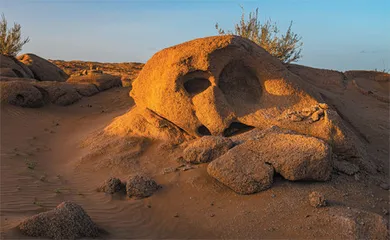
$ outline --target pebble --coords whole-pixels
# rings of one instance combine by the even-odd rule
[[[177,212],[174,216],[176,218],[180,217],[179,216]]]

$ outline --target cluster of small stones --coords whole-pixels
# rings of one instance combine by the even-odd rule
[[[283,116],[283,119],[288,119],[291,121],[296,122],[307,121],[310,123],[316,122],[320,120],[325,114],[325,110],[328,109],[328,105],[324,103],[320,103],[309,108],[305,108],[300,111],[294,111],[288,110],[285,116]]]
[[[123,182],[118,178],[112,177],[105,181],[104,185],[98,189],[109,194],[121,193],[125,193],[127,197],[132,198],[137,198],[137,199],[149,197],[161,187],[161,186],[157,184],[154,180],[146,176],[140,175],[133,175],[129,177],[127,181]]]

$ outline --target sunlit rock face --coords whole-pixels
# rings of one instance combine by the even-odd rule
[[[133,88],[130,94],[135,100],[136,106],[124,116],[118,118],[106,129],[109,133],[134,134],[169,140],[174,139],[181,141],[206,135],[224,136],[229,137],[254,128],[264,129],[273,126],[293,130],[299,133],[321,138],[331,144],[334,150],[352,155],[359,155],[354,139],[354,134],[350,133],[336,112],[330,109],[313,89],[299,77],[288,70],[284,64],[257,45],[249,40],[236,36],[219,36],[197,39],[164,49],[155,54],[146,64],[133,84]],[[124,119],[137,119],[134,124]],[[142,112],[148,114],[144,118]]]

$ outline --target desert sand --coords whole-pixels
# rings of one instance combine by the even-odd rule
[[[73,62],[51,61],[65,72],[57,75],[73,80],[54,84],[32,78],[36,73],[2,77],[1,83],[12,92],[7,95],[2,91],[1,117],[1,239],[19,238],[36,239],[23,234],[19,224],[27,218],[51,210],[64,201],[74,202],[81,206],[101,231],[100,237],[106,239],[153,238],[198,238],[207,239],[224,238],[247,239],[253,238],[330,239],[388,239],[389,197],[389,74],[368,71],[356,71],[340,72],[292,64],[285,66],[260,49],[243,40],[229,37],[197,39],[159,52],[145,65],[136,65],[135,70],[110,71],[109,87],[98,88],[108,80],[99,80],[102,73],[79,73],[88,67],[80,67],[70,70]],[[141,174],[151,178],[160,186],[147,197],[141,198],[128,197],[120,191],[112,194],[101,190],[102,184],[112,176],[125,181],[133,174]],[[43,94],[34,98],[42,104],[33,108],[20,106],[21,99],[12,95],[13,86],[3,84],[20,80]],[[198,143],[211,134],[226,139],[220,143]],[[82,94],[83,84],[91,84],[95,94]],[[179,78],[185,89],[178,90],[171,84]],[[311,162],[300,170],[302,158],[310,158]],[[247,137],[260,130],[262,140]],[[268,129],[271,125],[282,129],[283,135]],[[117,84],[121,73],[132,78],[121,78],[123,84]],[[306,114],[306,107],[316,106],[313,111]],[[191,79],[197,79],[195,86],[187,85]],[[231,165],[218,166],[234,159]],[[132,87],[125,86],[124,82],[132,82]],[[311,198],[320,195],[318,203]],[[101,69],[106,65],[94,63]],[[222,80],[217,81],[214,75],[219,75]],[[292,158],[297,165],[289,165]],[[214,106],[205,111],[211,102]]]

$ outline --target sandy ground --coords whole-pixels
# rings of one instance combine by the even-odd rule
[[[330,105],[334,106],[365,141],[370,155],[381,168],[375,177],[362,174],[355,177],[334,172],[330,182],[290,182],[277,176],[271,189],[252,195],[245,196],[236,194],[216,181],[207,174],[205,165],[199,165],[187,171],[178,171],[164,174],[164,169],[180,165],[176,160],[177,150],[158,143],[147,143],[143,154],[130,157],[121,167],[99,165],[102,157],[109,158],[111,152],[104,152],[98,157],[80,161],[89,152],[79,145],[92,134],[110,123],[114,117],[122,115],[134,104],[128,95],[129,88],[115,88],[82,100],[74,105],[62,107],[52,105],[37,109],[3,106],[1,112],[1,238],[28,238],[21,235],[15,227],[24,218],[53,208],[66,199],[80,204],[97,224],[108,232],[103,238],[112,239],[139,238],[288,238],[311,239],[316,238],[339,239],[368,237],[364,230],[376,232],[377,221],[372,212],[388,218],[384,213],[389,210],[389,191],[378,186],[389,179],[389,109],[387,104],[372,97],[363,95],[349,83],[341,93],[320,90]],[[126,199],[116,195],[112,196],[95,190],[107,177],[114,176],[125,179],[128,174],[142,171],[152,176],[163,188],[149,198],[140,200]],[[315,209],[309,205],[308,194],[312,191],[319,191],[325,194],[329,207]],[[356,212],[357,218],[351,217]]]

